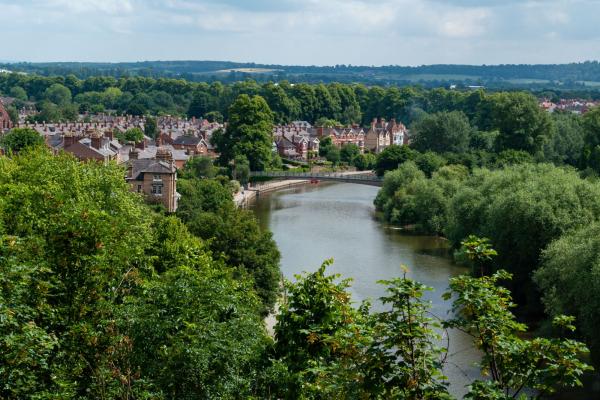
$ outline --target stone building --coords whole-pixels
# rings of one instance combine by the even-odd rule
[[[126,180],[131,185],[131,190],[145,195],[148,200],[162,204],[168,212],[176,212],[179,195],[176,190],[177,176],[177,170],[171,153],[168,149],[160,148],[157,150],[155,159],[139,159],[138,155],[141,150],[133,148],[130,152],[127,164],[127,171]]]
[[[402,123],[397,122],[393,119],[388,122],[381,118],[379,120],[375,119],[372,121],[371,126],[365,137],[365,149],[366,149],[375,153],[379,153],[392,144],[402,145],[403,144],[408,144],[408,130]]]

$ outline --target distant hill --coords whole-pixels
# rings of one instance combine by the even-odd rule
[[[596,61],[566,64],[528,65],[428,65],[412,67],[390,65],[386,66],[354,66],[346,65],[324,66],[294,66],[231,62],[225,61],[146,61],[142,62],[108,63],[88,63],[64,62],[42,63],[0,63],[0,68],[43,75],[63,75],[73,74],[81,78],[98,75],[116,76],[141,76],[179,78],[195,81],[215,81],[232,82],[250,78],[260,81],[272,81],[286,80],[293,82],[337,82],[391,85],[419,84],[430,87],[450,84],[465,85],[482,85],[494,88],[500,87],[531,88],[600,88],[600,63]]]

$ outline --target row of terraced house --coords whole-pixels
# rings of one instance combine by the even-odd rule
[[[142,194],[151,201],[163,205],[168,212],[176,212],[179,195],[177,191],[177,169],[182,168],[189,159],[197,155],[217,156],[210,142],[211,134],[222,125],[199,119],[184,119],[172,117],[158,117],[156,139],[145,136],[138,143],[121,143],[115,136],[132,128],[144,129],[146,120],[142,117],[98,115],[92,117],[90,122],[40,123],[20,123],[16,127],[33,129],[43,137],[47,146],[55,153],[63,151],[72,154],[80,160],[106,163],[113,161],[126,166],[126,181],[130,184],[131,190]],[[8,131],[13,126],[8,114],[0,101],[0,133]]]
[[[304,160],[308,159],[311,153],[318,154],[320,144],[323,139],[329,137],[333,145],[340,147],[351,143],[359,147],[362,153],[366,151],[378,154],[391,144],[403,145],[409,142],[408,130],[403,124],[394,120],[386,121],[381,118],[372,121],[370,127],[366,130],[358,125],[327,127],[314,127],[306,121],[295,121],[288,125],[276,125],[273,130],[273,149],[283,158]]]

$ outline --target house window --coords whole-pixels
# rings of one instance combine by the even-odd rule
[[[142,192],[142,186],[143,185],[139,184],[137,186],[137,190],[138,194],[140,192]]]
[[[153,181],[162,181],[162,176],[157,174],[154,174],[153,177]]]
[[[158,196],[162,196],[163,185],[152,185],[152,194]]]

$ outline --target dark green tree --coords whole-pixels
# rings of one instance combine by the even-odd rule
[[[17,153],[26,148],[31,147],[44,145],[44,139],[36,130],[29,128],[15,128],[0,138],[0,147],[6,150],[4,151]]]
[[[227,165],[239,155],[246,155],[252,170],[259,171],[269,167],[272,159],[272,143],[273,115],[264,99],[259,96],[250,97],[246,95],[240,95],[229,109],[229,122],[226,130],[214,133],[213,141],[220,155],[219,160],[223,165]]]
[[[413,140],[412,147],[421,152],[432,151],[440,153],[445,152],[452,152],[459,153],[467,151],[471,140],[472,130],[467,117],[462,112],[455,111],[451,112],[441,112],[427,115],[413,124],[411,130]]]
[[[383,176],[386,171],[397,169],[399,165],[407,161],[414,159],[416,155],[415,151],[406,146],[391,145],[386,148],[380,153],[378,153],[375,167],[376,175]]]
[[[353,163],[354,159],[359,155],[360,155],[360,148],[355,144],[349,144],[342,146],[340,150],[340,157],[342,161],[349,163]]]
[[[157,122],[155,118],[150,116],[145,117],[144,130],[144,134],[149,137],[153,139],[154,139],[158,136]]]
[[[72,96],[71,92],[68,88],[61,84],[55,83],[48,88],[45,92],[45,99],[59,106],[63,106],[71,102]]]

